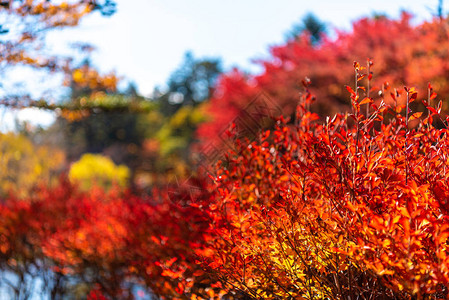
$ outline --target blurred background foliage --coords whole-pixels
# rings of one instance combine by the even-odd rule
[[[124,165],[117,165],[109,158],[102,155],[86,153],[88,154],[83,154],[79,161],[72,164],[68,173],[68,177],[73,184],[78,184],[82,190],[87,191],[95,186],[100,187],[107,191],[115,184],[124,189],[128,184],[130,173],[129,169]]]
[[[0,134],[0,168],[5,171],[0,172],[0,197],[4,197],[11,193],[15,195],[19,198],[23,198],[29,196],[33,188],[40,184],[53,184],[57,181],[59,172],[63,171],[65,160],[65,155],[63,151],[53,147],[36,145],[29,138],[22,134],[9,132],[11,133]]]
[[[80,177],[84,188],[90,187],[88,183],[90,177],[87,173],[92,172],[92,179],[100,176],[91,165],[96,161],[98,168],[102,165],[107,168],[109,164],[103,158],[111,159],[111,163],[126,166],[130,173],[125,176],[113,179],[110,175],[114,172],[110,169],[104,179],[97,179],[99,185],[109,189],[112,182],[141,191],[149,190],[152,186],[164,186],[176,179],[185,177],[192,166],[188,149],[195,140],[195,133],[198,126],[208,120],[204,105],[213,93],[214,86],[223,70],[219,58],[197,58],[190,52],[186,52],[184,59],[167,81],[167,87],[164,91],[156,88],[151,99],[138,95],[135,86],[131,83],[120,91],[117,86],[121,80],[112,73],[102,75],[91,67],[88,57],[66,77],[65,84],[69,89],[67,99],[57,104],[50,104],[44,101],[35,102],[33,106],[54,111],[57,115],[55,122],[48,128],[33,128],[19,123],[20,130],[32,139],[51,148],[61,149],[66,157],[66,163],[60,166],[61,170],[70,170],[70,178]],[[72,175],[74,166],[78,175]],[[94,154],[97,156],[85,156],[85,154]],[[128,181],[124,185],[123,177]]]

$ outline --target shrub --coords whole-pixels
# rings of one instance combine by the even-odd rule
[[[94,185],[107,189],[111,188],[114,183],[121,187],[126,187],[129,179],[130,174],[129,169],[123,165],[116,166],[110,158],[101,155],[91,154],[84,154],[80,159],[80,160],[72,164],[68,175],[71,181],[75,183],[79,183],[83,190],[87,190]]]
[[[211,218],[208,256],[204,257],[205,270],[220,281],[225,290],[231,291],[236,298],[255,299],[305,299],[320,298],[333,299],[384,298],[401,299],[444,298],[448,297],[449,271],[449,209],[448,163],[449,151],[446,122],[442,122],[443,130],[432,126],[433,119],[441,119],[441,102],[435,107],[429,106],[429,99],[422,100],[427,107],[422,118],[423,112],[411,112],[409,105],[417,100],[417,90],[407,88],[397,96],[406,106],[386,105],[383,100],[379,106],[372,104],[368,115],[364,114],[366,105],[373,102],[371,98],[362,98],[363,68],[355,64],[357,80],[355,89],[348,87],[354,112],[347,114],[337,114],[323,122],[317,122],[318,116],[306,110],[310,96],[307,83],[294,121],[279,119],[276,130],[266,132],[253,142],[240,141],[236,151],[230,152],[215,176],[218,194],[207,207]],[[429,97],[435,97],[429,84]]]
[[[353,109],[352,113],[338,114],[324,122],[307,109],[312,101],[308,81],[303,81],[304,89],[294,119],[278,118],[275,130],[262,132],[254,141],[236,139],[236,144],[217,165],[209,183],[192,178],[162,191],[154,190],[151,199],[111,189],[108,193],[96,188],[82,193],[67,181],[55,188],[37,190],[30,201],[19,201],[11,196],[0,207],[0,263],[3,269],[17,275],[17,293],[38,267],[54,295],[68,296],[72,284],[85,284],[88,288],[83,296],[117,299],[131,298],[134,285],[144,286],[160,298],[181,299],[360,299],[400,299],[447,298],[449,282],[449,185],[449,148],[447,122],[441,115],[441,101],[435,106],[429,103],[437,97],[429,84],[427,96],[420,101],[426,107],[423,112],[411,108],[420,99],[414,87],[398,91],[376,105],[370,97],[363,97],[363,83],[368,84],[371,78],[360,65],[355,63],[355,87],[346,86]]]
[[[194,262],[197,258],[191,249],[201,250],[202,238],[208,223],[199,207],[181,207],[167,200],[162,192],[160,200],[156,195],[153,199],[138,196],[115,189],[105,192],[99,188],[83,192],[68,181],[63,180],[56,187],[50,188],[43,187],[35,191],[30,201],[22,201],[12,196],[0,204],[0,264],[2,271],[8,273],[8,280],[0,282],[1,291],[8,289],[15,298],[25,298],[29,295],[38,294],[60,299],[84,298],[95,299],[132,299],[136,286],[145,287],[150,294],[161,295],[167,298],[180,298],[190,294],[195,283],[195,293],[203,294],[205,278],[202,285],[192,281],[193,273],[199,278],[199,266]],[[180,197],[186,192],[179,189]]]

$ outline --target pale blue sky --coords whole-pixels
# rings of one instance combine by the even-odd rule
[[[403,8],[415,14],[417,22],[431,18],[431,10],[436,11],[438,0],[379,0],[365,1],[345,0],[337,1],[327,0],[297,1],[289,0],[117,0],[117,13],[108,19],[96,14],[89,17],[77,28],[51,33],[48,40],[54,51],[64,51],[67,44],[74,41],[86,41],[96,45],[98,50],[93,56],[93,63],[104,71],[116,70],[117,73],[135,82],[143,95],[148,96],[157,85],[163,87],[169,75],[181,62],[186,50],[193,50],[195,57],[210,56],[217,56],[222,58],[226,68],[237,66],[256,73],[258,69],[250,60],[267,56],[269,46],[282,43],[286,32],[308,12],[312,12],[332,27],[349,30],[351,22],[361,17],[370,15],[374,12],[382,12],[392,17],[397,17]],[[25,110],[18,114],[19,119],[32,121],[32,123],[47,124],[53,120],[50,113],[39,113],[35,110]],[[3,124],[12,124],[11,120],[15,114],[1,112],[0,117]]]

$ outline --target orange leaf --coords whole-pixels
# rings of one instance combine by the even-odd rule
[[[401,207],[399,210],[402,216],[407,217],[405,218],[409,218],[411,217],[408,211],[405,207]]]
[[[357,79],[357,81],[361,81],[366,75],[367,74],[361,74],[363,75],[359,75]]]
[[[282,181],[287,181],[291,178],[290,177],[289,175],[284,175],[280,177],[279,180]]]
[[[414,113],[414,114],[410,116],[408,121],[410,121],[420,118],[422,114],[422,112],[418,112]]]
[[[175,257],[171,259],[165,263],[167,267],[171,267],[171,265],[178,259]]]
[[[361,105],[369,103],[372,103],[373,102],[371,98],[366,97],[366,98],[363,99],[359,104]]]
[[[401,111],[405,106],[406,105],[400,105],[396,107],[396,113],[400,113]]]
[[[355,212],[356,211],[356,207],[350,202],[348,201],[346,205],[347,205],[347,207],[351,212]]]

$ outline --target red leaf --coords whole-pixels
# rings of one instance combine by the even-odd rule
[[[412,102],[416,100],[418,95],[418,93],[413,89],[415,88],[411,88],[409,91],[409,102]]]
[[[353,120],[357,122],[357,119],[354,114],[349,114],[349,116],[353,119],[355,119]]]
[[[395,99],[396,101],[396,97],[395,94],[391,92],[390,95],[394,101]]]
[[[438,114],[436,115],[440,114],[432,107],[428,106],[427,109],[429,109],[432,113],[433,114]]]
[[[433,92],[430,96],[430,100],[432,100],[436,98],[437,97],[437,93]]]
[[[355,94],[354,90],[349,86],[347,85],[345,86],[348,91],[353,95],[355,95]]]

